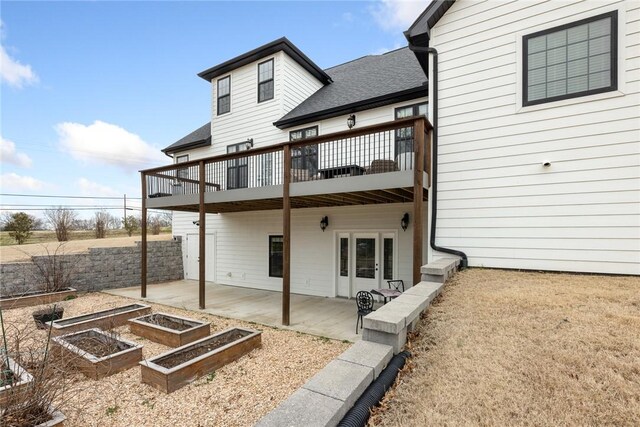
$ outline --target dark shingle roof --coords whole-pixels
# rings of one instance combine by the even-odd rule
[[[371,55],[324,70],[334,82],[321,88],[274,124],[281,128],[285,128],[312,121],[331,117],[415,98],[426,95],[427,85],[427,80],[421,67],[414,54],[407,48],[402,48],[380,55]]]
[[[171,153],[189,148],[194,148],[204,146],[211,145],[211,123],[209,122],[162,150],[164,153]]]

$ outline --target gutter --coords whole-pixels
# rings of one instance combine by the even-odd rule
[[[430,246],[433,250],[458,256],[461,258],[461,262],[460,269],[468,268],[468,261],[467,256],[464,252],[457,250],[438,246],[435,241],[436,237],[437,209],[438,169],[438,53],[435,48],[429,47],[416,46],[409,42],[409,49],[414,52],[433,54],[433,68],[431,77],[433,80],[433,93],[429,93],[429,102],[433,102],[432,141],[432,190],[429,196],[432,200],[431,211]]]

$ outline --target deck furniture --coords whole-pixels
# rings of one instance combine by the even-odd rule
[[[373,296],[370,292],[366,291],[359,291],[356,295],[357,310],[358,316],[356,326],[356,334],[358,334],[358,324],[360,324],[360,327],[363,327],[363,317],[374,311],[373,307],[374,303]]]
[[[357,165],[347,165],[330,168],[320,169],[319,173],[323,179],[328,179],[342,177],[355,176],[364,175],[365,168]]]

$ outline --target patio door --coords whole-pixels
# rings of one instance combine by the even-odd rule
[[[199,280],[199,234],[187,234],[186,239],[186,248],[185,279],[194,280]],[[206,234],[205,241],[205,256],[206,260],[205,273],[205,280],[213,282],[215,281],[215,234]]]
[[[353,261],[352,294],[354,298],[358,291],[368,291],[379,288],[380,279],[379,256],[380,251],[379,246],[379,233],[353,233]]]

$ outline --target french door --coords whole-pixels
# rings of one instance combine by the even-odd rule
[[[368,291],[379,288],[380,279],[379,256],[380,249],[379,246],[379,233],[353,233],[353,240],[352,290],[352,296],[356,295],[358,291]]]

